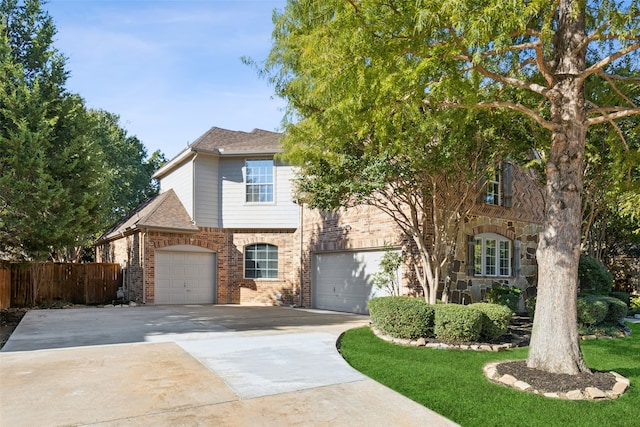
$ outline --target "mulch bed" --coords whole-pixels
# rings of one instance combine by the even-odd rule
[[[611,390],[616,383],[616,377],[612,374],[608,372],[602,372],[584,373],[576,375],[560,374],[555,374],[526,367],[526,361],[512,361],[498,364],[496,368],[499,375],[503,375],[508,374],[530,385],[534,388],[542,392],[559,392],[566,393],[573,390],[582,390],[588,387],[595,387],[601,390]]]
[[[18,309],[13,308],[7,309],[0,310],[0,350],[8,340],[11,335],[27,311],[27,309]]]

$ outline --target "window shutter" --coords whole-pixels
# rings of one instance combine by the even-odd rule
[[[486,191],[486,178],[482,176],[477,183],[477,192],[478,190],[477,201],[479,203],[486,203],[487,196]]]
[[[467,238],[467,276],[475,276],[475,239],[473,235],[468,235]]]
[[[502,191],[503,195],[503,207],[512,207],[512,198],[513,190],[512,192],[513,182],[513,166],[509,163],[503,163],[502,168],[502,181],[503,187]]]
[[[521,243],[519,240],[514,240],[513,245],[514,243],[513,260],[513,276],[517,278],[518,277],[520,276],[521,265],[520,261]]]

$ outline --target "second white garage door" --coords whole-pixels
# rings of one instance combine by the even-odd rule
[[[358,252],[341,252],[321,254],[315,254],[313,259],[312,296],[312,304],[315,308],[364,314],[368,314],[367,303],[372,297],[385,295],[382,291],[375,289],[372,283],[372,278],[374,274],[381,271],[380,263],[385,251],[360,251]]]
[[[156,251],[155,268],[155,304],[211,304],[216,303],[217,280],[216,275],[216,254],[211,252],[175,251]]]

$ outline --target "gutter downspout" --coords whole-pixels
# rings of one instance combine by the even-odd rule
[[[303,273],[304,263],[303,259],[304,249],[304,242],[303,238],[304,226],[304,204],[302,201],[300,204],[300,266],[299,281],[300,279],[299,288],[299,306],[302,307],[304,306],[303,291],[303,277],[304,277]]]
[[[143,227],[142,232],[142,261],[141,263],[142,267],[142,271],[143,283],[142,304],[146,305],[146,291],[147,287],[146,280],[147,280],[145,272],[146,268],[146,254],[147,234],[147,229]]]
[[[192,150],[196,153],[192,160],[192,189],[191,193],[192,199],[192,223],[196,226],[196,199],[197,201],[196,192],[196,160],[199,154],[198,150]]]

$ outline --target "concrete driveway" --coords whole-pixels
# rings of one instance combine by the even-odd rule
[[[98,425],[103,426],[151,425],[156,426],[281,426],[285,425],[312,426],[451,426],[456,424],[364,376],[351,368],[338,353],[335,344],[341,332],[368,323],[368,317],[323,311],[274,307],[218,306],[146,306],[126,308],[91,308],[60,310],[36,310],[28,312],[0,354],[0,417],[3,425],[22,426]]]

